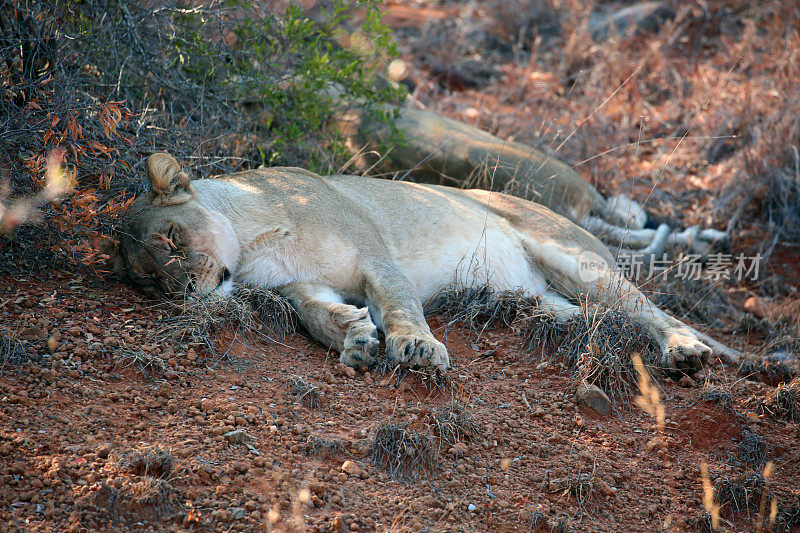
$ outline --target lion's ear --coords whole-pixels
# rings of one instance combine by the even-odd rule
[[[153,205],[173,205],[186,202],[196,197],[188,175],[182,170],[180,165],[174,157],[166,153],[155,153],[148,157],[147,164],[148,172],[152,187]]]

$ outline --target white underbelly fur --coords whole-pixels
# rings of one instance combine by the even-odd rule
[[[434,297],[444,288],[450,286],[460,288],[489,286],[497,290],[522,290],[529,296],[539,295],[545,291],[547,283],[543,275],[533,269],[526,257],[526,253],[513,230],[505,230],[497,226],[484,227],[476,239],[443,239],[422,248],[418,246],[413,251],[408,249],[393,254],[398,265],[414,285],[423,303]]]

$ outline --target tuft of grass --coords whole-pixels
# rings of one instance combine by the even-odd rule
[[[111,519],[115,521],[118,519],[119,513],[119,505],[120,495],[118,491],[104,482],[102,482],[93,494],[93,499],[92,503],[99,509],[105,509]]]
[[[580,472],[571,474],[565,478],[558,479],[550,481],[550,492],[560,492],[566,495],[568,494],[573,496],[581,509],[584,510],[593,502],[593,498],[596,492],[600,491],[601,482],[594,472]]]
[[[597,385],[615,400],[627,400],[638,383],[638,375],[631,359],[632,354],[640,354],[653,375],[661,375],[654,370],[661,353],[659,346],[642,323],[621,310],[603,305],[584,305],[582,315],[566,320],[559,319],[539,306],[537,299],[525,297],[519,291],[493,291],[490,287],[468,288],[453,286],[442,291],[430,305],[431,312],[452,317],[452,322],[462,322],[474,331],[480,332],[495,324],[519,328],[526,351],[541,352],[541,357],[555,363],[561,363],[574,373],[576,378]]]
[[[779,506],[778,513],[776,519],[776,531],[783,531],[787,532],[792,531],[796,531],[800,526],[800,495],[795,494],[792,501],[787,504]]]
[[[532,533],[544,533],[550,531],[550,526],[546,517],[541,511],[538,509],[531,514],[528,531]]]
[[[21,367],[30,362],[32,358],[28,351],[23,343],[14,337],[0,332],[0,370],[10,367]]]
[[[307,448],[309,455],[318,458],[337,458],[343,455],[346,450],[345,442],[341,439],[321,437],[316,435],[310,435],[307,441]]]
[[[691,529],[699,533],[715,533],[715,529],[713,525],[713,519],[711,514],[706,511],[701,511],[692,521],[694,527]]]
[[[320,403],[319,388],[309,383],[300,376],[293,374],[286,382],[287,393],[291,396],[295,397],[302,404],[310,409],[314,409],[318,407]]]
[[[466,406],[458,402],[454,401],[446,405],[437,409],[433,413],[433,417],[435,433],[444,441],[450,445],[467,440],[482,436],[483,432],[480,427],[475,421],[472,412],[468,410]]]
[[[787,359],[774,355],[749,355],[742,360],[739,368],[739,372],[742,376],[750,378],[753,377],[765,383],[775,386],[781,383],[789,382],[799,375],[796,360],[793,365]]]
[[[754,472],[747,472],[733,478],[725,476],[717,476],[714,480],[715,496],[721,512],[729,515],[734,519],[743,516],[748,516],[752,513],[758,511],[766,481],[762,474]]]
[[[717,387],[715,388],[705,388],[701,394],[701,398],[703,401],[707,401],[715,403],[720,406],[727,409],[733,409],[734,401],[732,394],[728,391]]]
[[[379,425],[376,431],[372,447],[372,462],[379,468],[385,471],[394,479],[400,481],[413,481],[419,478],[420,474],[433,471],[437,469],[436,460],[437,454],[432,437],[412,431],[407,424],[398,424],[388,421]]]
[[[598,386],[606,392],[615,403],[626,403],[637,387],[639,375],[632,361],[633,354],[639,354],[652,376],[659,377],[661,373],[657,365],[660,355],[660,348],[641,322],[622,311],[597,305],[594,309],[585,308],[583,313],[564,322],[549,314],[540,313],[527,318],[522,325],[522,335],[526,349],[540,353],[543,359],[563,364],[575,374],[576,378]]]
[[[757,410],[764,414],[768,414],[774,417],[795,422],[800,420],[800,378],[795,378],[791,382],[779,384],[766,400],[758,405]]]
[[[445,288],[435,296],[432,303],[427,306],[429,313],[452,317],[452,323],[459,322],[468,326],[471,331],[481,333],[487,328],[495,325],[510,326],[521,316],[535,308],[537,304],[536,299],[527,298],[519,291],[496,291],[487,286],[474,288],[452,285]]]
[[[120,495],[121,507],[125,515],[138,520],[143,516],[154,518],[162,518],[168,516],[177,510],[180,506],[178,495],[173,486],[163,479],[157,479],[150,477],[145,477],[141,481],[125,486]]]
[[[145,352],[141,350],[123,350],[119,356],[120,361],[118,365],[122,368],[134,368],[144,376],[150,378],[158,378],[163,377],[166,371],[166,366],[163,360],[159,357]]]
[[[742,439],[738,446],[738,457],[748,468],[755,469],[760,469],[765,465],[769,455],[768,445],[760,436],[747,430],[742,430]]]
[[[225,328],[265,335],[264,328],[268,333],[283,335],[295,332],[297,322],[296,314],[289,300],[273,291],[257,287],[239,287],[232,296],[222,299],[188,299],[176,306],[176,313],[163,321],[159,336],[185,343],[194,343],[202,346],[211,353],[216,353],[212,340],[213,333]]]
[[[158,446],[149,446],[139,450],[134,450],[121,455],[118,461],[119,467],[121,471],[128,472],[134,475],[164,479],[168,478],[172,472],[174,462],[174,458],[170,451]]]
[[[574,496],[580,508],[582,509],[591,504],[594,494],[600,488],[596,477],[590,473],[576,473],[568,476],[567,480],[569,492]]]

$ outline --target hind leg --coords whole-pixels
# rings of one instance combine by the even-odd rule
[[[651,332],[660,345],[662,353],[661,364],[666,369],[686,369],[699,370],[704,362],[710,358],[711,349],[700,341],[686,325],[661,311],[640,292],[637,288],[609,266],[612,259],[598,241],[594,250],[557,247],[550,243],[546,245],[539,242],[526,241],[526,246],[531,256],[531,260],[551,282],[553,290],[562,295],[586,298],[589,303],[602,303],[622,310],[641,321]],[[592,256],[591,268],[587,270],[581,258],[585,254]]]
[[[687,247],[691,253],[697,254],[704,258],[713,253],[727,250],[729,246],[729,239],[727,234],[722,231],[709,228],[701,230],[699,226],[693,226],[682,231],[673,233],[669,236],[668,243],[673,246],[677,245]]]
[[[658,341],[662,351],[661,366],[666,369],[697,371],[710,359],[711,349],[699,340],[695,334],[683,323],[661,311],[658,307],[647,299],[637,288],[618,273],[609,270],[595,282],[586,286],[587,296],[596,301],[621,308],[631,316],[640,320],[650,329]]]

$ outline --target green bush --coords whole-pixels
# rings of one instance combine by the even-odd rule
[[[388,28],[382,24],[378,0],[334,0],[312,20],[297,5],[291,4],[283,14],[254,15],[255,7],[247,1],[231,0],[224,45],[208,38],[206,14],[193,12],[176,17],[175,48],[182,69],[204,87],[213,87],[220,97],[247,102],[263,119],[258,129],[268,132],[271,142],[269,153],[260,150],[261,164],[300,163],[311,170],[323,173],[334,171],[349,157],[336,132],[325,128],[338,104],[331,95],[330,88],[336,85],[344,102],[357,103],[375,120],[391,120],[380,107],[382,103],[398,100],[404,95],[402,89],[390,86],[378,79],[379,68],[387,58],[397,54]],[[354,27],[350,23],[354,13],[363,12],[363,21]]]

